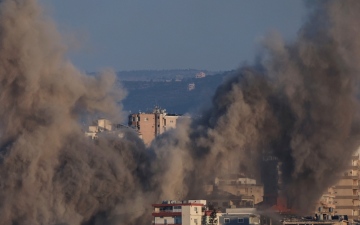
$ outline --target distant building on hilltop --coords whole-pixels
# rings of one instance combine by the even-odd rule
[[[206,76],[207,75],[203,72],[200,72],[196,74],[195,77],[196,79],[205,78]]]
[[[195,83],[192,83],[188,84],[188,91],[191,91],[195,89]]]
[[[140,113],[130,114],[128,123],[130,127],[136,129],[146,145],[149,145],[155,137],[165,132],[170,129],[176,128],[178,118],[182,115],[175,114],[171,114],[167,113],[165,109],[162,109],[158,107],[155,107],[152,113]]]

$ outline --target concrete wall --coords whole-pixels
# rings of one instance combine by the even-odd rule
[[[135,127],[138,131],[140,133],[141,137],[146,145],[149,145],[151,142],[155,137],[155,115],[151,113],[140,113],[136,114],[132,114],[129,118],[129,125]]]
[[[154,223],[157,224],[181,224],[181,217],[162,217],[164,218],[159,217],[155,217],[155,219]],[[180,223],[175,223],[178,222]]]
[[[110,121],[106,119],[99,119],[98,122],[98,126],[101,130],[102,129],[110,131],[112,130],[112,125]]]
[[[139,132],[145,144],[149,145],[156,136],[161,134],[168,130],[176,127],[178,116],[174,116],[168,115],[164,112],[156,111],[152,113],[145,113],[131,114],[129,117],[129,126],[136,128]]]
[[[202,219],[202,207],[200,206],[194,206],[188,205],[186,206],[182,206],[182,224],[185,225],[201,225]]]
[[[222,225],[249,225],[249,217],[245,215],[237,214],[224,214],[219,217],[219,224]]]
[[[164,127],[164,131],[166,131],[170,129],[176,128],[177,122],[177,118],[178,120],[179,116],[167,116],[167,115],[163,117],[163,121],[164,121],[163,125]]]

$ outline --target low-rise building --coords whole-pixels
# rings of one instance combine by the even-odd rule
[[[219,225],[259,225],[261,221],[261,217],[260,216],[256,211],[256,209],[252,208],[242,208],[232,209],[230,208],[225,210],[227,211],[219,216]]]
[[[164,201],[160,204],[152,204],[154,210],[152,214],[153,218],[153,225],[181,225],[179,224],[188,225],[201,225],[202,223],[204,213],[206,205],[206,200],[190,200],[178,201],[171,200],[167,201]]]
[[[189,83],[188,86],[188,91],[191,91],[195,89],[195,83]]]
[[[206,200],[188,200],[178,201],[170,200],[168,201],[164,201],[160,204],[154,204],[152,205],[154,209],[152,214],[153,218],[153,225],[222,225],[256,225],[260,224],[260,215],[256,213],[256,209],[252,208],[229,208],[223,213],[215,209],[209,210]]]
[[[248,199],[248,201],[252,201],[252,204],[255,205],[263,201],[264,190],[264,186],[261,184],[257,184],[256,180],[254,179],[239,175],[235,174],[229,174],[229,175],[215,179],[214,186],[214,190],[218,190],[229,193],[235,196],[242,197],[242,199]]]
[[[110,120],[101,118],[95,121],[93,125],[88,126],[88,130],[84,132],[86,136],[91,138],[92,139],[96,139],[98,138],[98,134],[104,132],[113,132],[118,131],[123,128],[130,128],[122,124],[116,123],[112,123]],[[119,137],[121,137],[121,135],[119,132]]]

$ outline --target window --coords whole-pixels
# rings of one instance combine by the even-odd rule
[[[244,223],[244,219],[242,218],[238,218],[238,223]]]
[[[194,211],[197,213],[198,212],[198,208],[196,207],[194,207]]]
[[[198,223],[197,219],[194,219],[194,223],[197,224]]]
[[[224,222],[226,223],[230,223],[230,218],[224,218]]]

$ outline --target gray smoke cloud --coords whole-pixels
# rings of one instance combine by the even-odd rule
[[[110,224],[117,224],[117,221],[130,221],[137,222],[149,203],[142,202],[147,184],[145,169],[148,161],[144,146],[133,133],[127,131],[121,141],[115,134],[102,137],[95,143],[85,138],[79,122],[86,115],[105,115],[114,120],[122,114],[118,103],[125,95],[124,91],[114,86],[116,76],[110,70],[97,77],[90,77],[83,74],[64,58],[65,48],[53,24],[44,15],[36,0],[5,0],[0,2],[0,116],[0,212],[2,224],[25,224],[29,225],[44,224],[104,224],[106,220]]]
[[[300,31],[298,39],[291,43],[285,43],[277,34],[272,34],[264,41],[265,49],[255,66],[243,67],[217,89],[212,106],[199,120],[186,119],[177,128],[157,138],[148,150],[134,132],[124,129],[121,139],[116,133],[100,135],[98,140],[94,142],[84,137],[79,121],[94,115],[103,115],[110,119],[118,120],[122,108],[117,104],[126,96],[122,88],[115,86],[115,76],[110,70],[97,77],[86,76],[65,59],[66,48],[50,19],[45,17],[42,9],[36,0],[1,0],[0,5],[0,213],[2,224],[58,224],[84,225],[107,224],[135,224],[148,223],[151,219],[150,204],[165,199],[201,198],[203,184],[223,174],[239,172],[258,178],[262,154],[276,155],[282,163],[285,193],[296,208],[303,209],[316,199],[327,186],[335,182],[337,176],[346,166],[352,154],[359,145],[358,84],[360,44],[357,39],[359,30],[356,25],[359,15],[360,4],[356,1],[330,1],[309,6],[312,13],[309,20]]]

